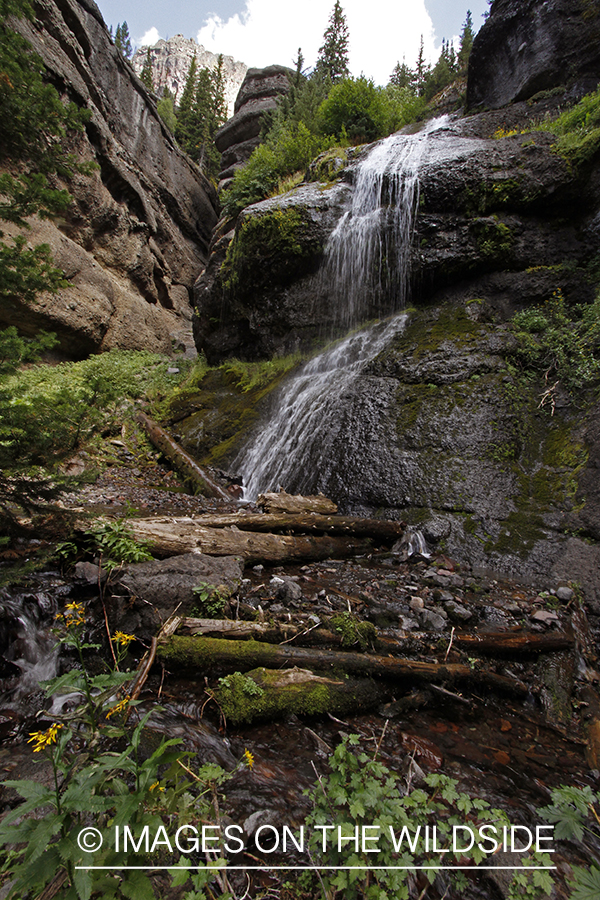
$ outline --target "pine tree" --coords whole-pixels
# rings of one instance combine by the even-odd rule
[[[118,24],[115,33],[115,44],[116,46],[125,58],[130,59],[133,53],[128,26],[125,20],[122,24]]]
[[[338,0],[336,0],[329,20],[329,24],[323,35],[323,44],[319,50],[319,54],[316,67],[322,71],[334,82],[349,75],[348,56],[349,33],[344,12]]]
[[[191,141],[193,141],[193,108],[195,99],[197,84],[197,62],[195,56],[190,66],[183,91],[181,95],[180,101],[177,112],[177,125],[175,133],[176,138],[182,148],[187,151]]]
[[[471,10],[467,10],[467,15],[460,38],[460,46],[458,54],[458,63],[461,71],[466,70],[474,38],[474,33]]]
[[[152,65],[152,61],[150,52],[150,48],[148,48],[146,57],[140,76],[141,81],[145,84],[149,91],[154,92]]]
[[[402,64],[398,61],[389,79],[389,84],[393,85],[397,87],[414,89],[415,83],[415,74],[406,64],[404,58]]]
[[[427,79],[430,73],[430,66],[426,63],[424,53],[424,41],[422,34],[418,56],[415,68],[415,86],[417,95],[422,96],[423,95]]]
[[[157,104],[157,110],[160,117],[174,135],[176,131],[177,123],[177,118],[175,113],[173,96],[167,87],[165,87],[161,98]]]

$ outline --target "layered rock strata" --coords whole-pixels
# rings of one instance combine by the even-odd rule
[[[56,263],[65,271],[71,285],[55,294],[43,294],[33,309],[14,299],[0,309],[0,320],[30,333],[41,327],[58,332],[64,354],[72,358],[115,347],[170,351],[173,338],[189,324],[191,287],[204,266],[215,217],[216,196],[212,186],[178,147],[157,114],[155,102],[112,42],[98,8],[92,0],[36,0],[36,22],[19,20],[16,25],[43,60],[50,79],[67,98],[92,111],[84,134],[74,137],[66,149],[75,152],[80,160],[94,162],[97,168],[91,176],[77,175],[66,186],[74,200],[64,220],[53,222],[32,221],[26,238],[34,245],[44,241],[52,247]]]

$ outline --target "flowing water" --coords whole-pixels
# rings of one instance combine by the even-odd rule
[[[394,134],[377,144],[358,166],[351,203],[332,234],[325,252],[324,272],[340,325],[350,328],[385,308],[389,311],[402,310],[407,296],[414,220],[419,197],[418,175],[420,166],[427,157],[432,135],[448,128],[449,116],[429,122],[417,135]],[[253,499],[262,491],[279,487],[305,493],[317,489],[320,463],[327,458],[342,415],[340,400],[350,392],[367,363],[376,357],[404,327],[405,316],[397,315],[387,322],[378,322],[350,335],[316,357],[289,378],[275,398],[275,413],[255,433],[249,444],[234,462],[234,469],[244,477],[245,498]]]

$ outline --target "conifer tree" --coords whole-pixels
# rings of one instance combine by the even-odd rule
[[[426,63],[424,53],[424,40],[422,34],[421,38],[418,56],[415,68],[415,84],[417,95],[422,96],[424,91],[428,75],[429,75],[430,69],[429,65]]]
[[[389,83],[397,87],[406,88],[414,88],[415,76],[413,72],[406,64],[404,58],[402,64],[398,61],[389,79]]]
[[[195,99],[197,84],[197,64],[196,57],[194,56],[186,79],[186,83],[182,92],[177,112],[177,124],[175,135],[181,147],[186,150],[193,138],[193,108]]]
[[[130,59],[133,53],[131,41],[127,22],[125,20],[122,24],[118,24],[115,33],[115,44],[125,58]]]
[[[150,50],[150,48],[147,48],[147,53],[142,70],[141,69],[140,77],[141,81],[145,84],[149,91],[154,92],[152,65]]]
[[[469,9],[467,13],[460,39],[460,45],[458,55],[458,63],[461,71],[466,70],[474,38],[474,32],[473,28],[472,15]]]
[[[339,1],[336,0],[329,20],[329,24],[323,35],[323,44],[319,50],[319,55],[317,61],[317,69],[319,69],[334,82],[349,75],[348,58],[349,32],[345,16]]]
[[[157,104],[157,110],[160,117],[174,135],[176,130],[177,122],[177,118],[175,113],[173,96],[167,87],[165,87],[162,96]]]

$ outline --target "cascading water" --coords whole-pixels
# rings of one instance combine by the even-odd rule
[[[407,296],[411,250],[415,213],[419,200],[418,172],[431,134],[447,126],[450,117],[445,116],[427,123],[421,131],[413,135],[393,134],[376,145],[358,167],[350,208],[344,213],[329,240],[325,252],[324,275],[329,287],[339,323],[347,328],[354,327],[361,321],[403,308]]]
[[[368,318],[401,309],[406,301],[415,209],[418,204],[418,172],[428,147],[428,139],[432,133],[446,127],[449,120],[446,116],[426,124],[421,132],[411,135],[393,135],[376,145],[358,167],[351,203],[332,234],[325,251],[324,271],[339,323],[349,328]],[[351,334],[316,357],[288,379],[275,398],[275,413],[257,431],[250,443],[234,462],[234,468],[244,477],[245,497],[253,500],[259,492],[283,486],[288,491],[307,492],[318,489],[318,474],[339,429],[339,401],[351,388],[368,362],[380,352],[404,326],[405,316],[399,315]]]

